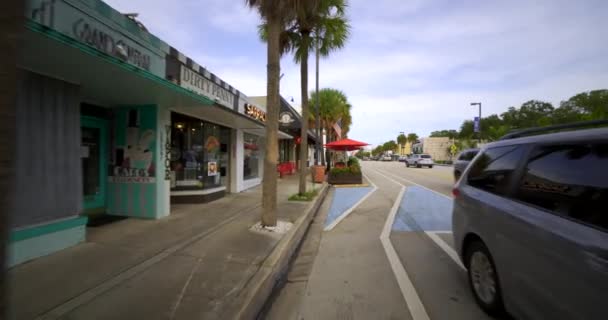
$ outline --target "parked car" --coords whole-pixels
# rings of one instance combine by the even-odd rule
[[[474,157],[478,154],[479,150],[478,148],[474,148],[470,149],[467,149],[461,152],[457,157],[455,162],[454,163],[454,178],[457,182],[460,177],[471,161]]]
[[[414,166],[418,168],[425,166],[430,167],[428,168],[433,168],[434,162],[431,156],[427,154],[412,154],[407,157],[405,163],[406,167]]]
[[[390,155],[386,155],[382,157],[382,161],[392,161],[392,157]]]
[[[564,126],[555,126],[505,136],[501,140],[484,146],[454,187],[453,234],[455,247],[467,271],[470,287],[479,306],[491,315],[505,310],[517,319],[606,319],[606,295],[608,291],[608,192],[608,127],[528,136],[533,133],[556,131]],[[583,126],[577,123],[569,129]]]
[[[401,162],[405,162],[407,158],[407,156],[399,156],[398,161]]]

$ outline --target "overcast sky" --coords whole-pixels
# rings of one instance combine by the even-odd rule
[[[353,126],[349,137],[375,144],[394,138],[402,131],[416,133],[422,137],[441,129],[458,129],[463,120],[473,118],[478,111],[468,103],[482,101],[484,115],[503,112],[510,106],[518,106],[529,99],[539,99],[551,102],[556,106],[563,100],[579,92],[608,87],[608,1],[514,0],[503,1],[403,0],[351,0],[348,13],[352,26],[352,34],[345,49],[321,61],[320,86],[341,89],[346,93],[353,106]],[[243,0],[104,0],[120,12],[135,12],[150,31],[246,94],[252,96],[266,94],[266,45],[258,40],[257,25],[261,22],[256,12],[248,9]],[[300,100],[299,68],[290,57],[283,57],[282,64],[281,94],[289,100],[293,97],[297,106]],[[314,90],[314,63],[311,59],[309,88]]]

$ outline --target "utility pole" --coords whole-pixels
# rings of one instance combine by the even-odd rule
[[[319,35],[317,32],[315,42],[316,40],[316,90],[315,88],[316,94],[315,104],[316,106],[316,116],[315,114],[317,135],[316,144],[316,152],[315,165],[318,165],[320,160],[321,154],[321,142],[322,136],[321,138],[320,118],[319,95]]]

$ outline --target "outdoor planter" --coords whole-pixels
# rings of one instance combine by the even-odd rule
[[[325,179],[325,166],[317,165],[316,165],[312,167],[312,169],[313,181],[316,183],[323,183]]]
[[[344,184],[362,184],[362,173],[360,172],[340,172],[338,173],[334,172],[330,172],[328,176],[328,183],[331,184],[337,185]]]

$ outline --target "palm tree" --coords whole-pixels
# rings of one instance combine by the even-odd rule
[[[276,226],[277,218],[277,175],[278,145],[278,120],[280,99],[279,94],[280,77],[281,35],[287,23],[295,19],[296,9],[301,1],[297,0],[245,0],[248,6],[257,10],[266,25],[267,37],[267,99],[266,144],[264,167],[262,199],[262,213],[261,222],[262,226]]]
[[[413,133],[411,133],[407,135],[407,141],[411,144],[412,148],[412,153],[414,153],[413,150],[413,145],[417,142],[419,138],[417,134]]]
[[[14,185],[14,166],[13,157],[14,153],[15,121],[15,105],[17,90],[17,82],[18,76],[17,61],[19,46],[24,28],[24,12],[25,1],[11,0],[1,2],[0,13],[2,24],[2,36],[0,40],[0,45],[3,49],[3,56],[0,77],[1,81],[0,100],[0,226],[0,263],[1,267],[0,282],[0,318],[4,318],[7,314],[8,305],[7,298],[6,265],[6,252],[9,229],[8,225],[10,208],[13,197],[11,190]]]
[[[336,136],[334,133],[333,126],[340,122],[343,128],[345,121],[347,125],[346,129],[348,130],[350,125],[351,119],[350,111],[352,107],[349,102],[345,94],[340,90],[329,88],[325,88],[320,90],[318,94],[319,100],[320,118],[321,128],[326,129],[327,138],[327,142],[330,142],[334,140]],[[310,100],[314,100],[318,97],[316,92],[312,92],[311,95]],[[324,154],[322,154],[322,164],[325,165],[326,163]],[[314,119],[314,114],[310,117]]]
[[[281,53],[293,51],[295,62],[300,64],[301,84],[302,118],[309,119],[310,110],[308,96],[308,56],[318,47],[319,55],[326,57],[333,51],[343,48],[349,35],[350,26],[345,15],[346,0],[311,0],[298,2],[295,21],[288,22],[281,36]],[[303,121],[301,131],[299,191],[300,195],[306,192],[306,186],[307,168],[305,164],[308,158],[308,142],[307,138],[309,125],[308,121]],[[267,24],[263,23],[259,28],[260,35],[263,40],[267,41]],[[314,38],[316,46],[311,45]]]
[[[407,142],[407,138],[405,134],[401,133],[397,138],[397,141],[401,149],[400,152],[401,150],[400,154],[403,150],[404,146]]]

